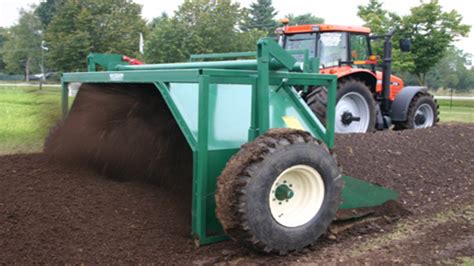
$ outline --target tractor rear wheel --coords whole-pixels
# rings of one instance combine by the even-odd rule
[[[425,92],[421,92],[414,96],[410,103],[407,113],[407,120],[402,122],[395,123],[394,130],[415,129],[426,128],[435,126],[439,119],[439,106],[434,98],[431,94]]]
[[[376,112],[375,101],[372,94],[366,84],[360,81],[350,79],[339,84],[336,96],[336,110],[335,133],[360,133],[373,132],[375,128]],[[308,93],[305,99],[311,109],[322,123],[325,123],[327,103],[327,89],[324,87],[316,87]]]
[[[273,129],[252,142],[242,146],[241,150],[229,160],[223,172],[218,178],[216,196],[216,213],[227,234],[233,239],[246,245],[268,253],[286,254],[293,251],[298,251],[315,242],[326,230],[335,217],[340,201],[340,194],[342,186],[342,181],[337,163],[325,147],[319,143],[307,132],[291,129]]]

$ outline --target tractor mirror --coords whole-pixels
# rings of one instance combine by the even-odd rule
[[[403,52],[409,52],[411,49],[412,43],[411,45],[411,40],[409,39],[400,39],[399,44],[400,46],[400,50]]]

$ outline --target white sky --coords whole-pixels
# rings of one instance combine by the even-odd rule
[[[326,23],[332,24],[355,25],[360,25],[363,23],[357,15],[357,5],[365,4],[370,0],[333,0],[329,1],[287,0],[273,0],[273,5],[277,9],[279,18],[289,13],[297,14],[310,13],[316,16],[325,18]],[[471,14],[474,9],[474,2],[466,0],[439,0],[445,11],[456,9],[463,17],[463,23],[473,26],[470,36],[459,41],[457,46],[467,52],[474,54],[474,16]],[[42,0],[0,0],[0,27],[7,27],[15,24],[18,18],[18,12],[20,8],[26,8],[30,5],[39,3]],[[164,11],[170,14],[185,0],[176,0],[172,1],[166,0],[133,0],[143,6],[142,14],[145,19],[150,20],[154,17],[159,15]],[[384,8],[399,14],[408,14],[410,7],[418,5],[420,1],[414,0],[384,0]],[[234,0],[244,6],[248,6],[254,0]]]

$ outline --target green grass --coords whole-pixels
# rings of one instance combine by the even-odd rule
[[[0,154],[14,153],[37,152],[41,150],[44,139],[50,127],[60,116],[60,92],[59,88],[45,88],[40,91],[36,87],[10,87],[0,86]]]
[[[440,107],[440,118],[441,122],[461,122],[474,123],[474,100],[453,100],[451,107],[450,100],[438,100]]]

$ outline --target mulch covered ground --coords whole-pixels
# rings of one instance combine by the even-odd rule
[[[397,190],[401,193],[400,203],[411,213],[397,221],[386,220],[382,223],[375,221],[353,226],[345,232],[330,238],[322,238],[312,250],[284,257],[259,254],[230,241],[203,247],[195,247],[190,235],[190,213],[191,197],[188,185],[158,185],[140,181],[119,181],[104,177],[91,170],[61,164],[41,154],[13,155],[0,157],[0,263],[137,263],[211,263],[222,262],[245,263],[250,262],[267,263],[315,262],[323,264],[328,262],[391,263],[409,263],[458,262],[474,256],[474,124],[452,124],[423,130],[394,132],[389,131],[372,134],[342,135],[337,137],[337,157],[346,174],[380,184]]]

